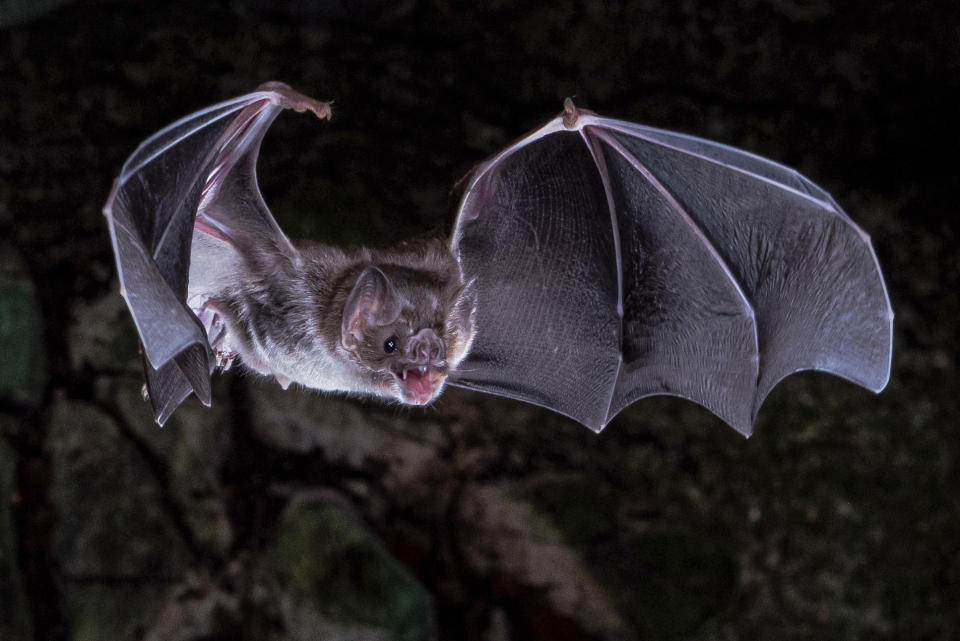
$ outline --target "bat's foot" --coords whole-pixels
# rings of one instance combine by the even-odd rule
[[[215,350],[216,364],[217,368],[223,371],[228,371],[231,367],[237,355],[236,353],[227,351]]]
[[[196,313],[198,317],[207,333],[208,340],[214,349],[221,345],[226,334],[226,325],[215,303],[211,299],[207,299]]]

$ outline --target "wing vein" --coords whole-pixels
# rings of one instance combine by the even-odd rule
[[[218,109],[228,109],[222,113],[216,115],[189,130],[176,139],[168,143],[149,155],[146,159],[138,161],[136,165],[131,168],[126,166],[122,167],[119,183],[124,184],[130,176],[134,174],[158,157],[187,138],[209,126],[211,123],[234,113],[236,109],[227,108],[250,102],[250,95],[244,97],[218,104],[181,119],[158,132],[139,145],[131,156],[130,160],[136,159],[137,155],[154,140],[165,136],[168,132],[181,126],[192,120],[196,120],[198,116],[204,116]]]
[[[212,149],[203,166],[208,166],[210,162],[220,157],[229,149],[232,142],[246,135],[250,130],[255,119],[259,117],[269,102],[263,99],[257,107],[257,101],[250,102],[245,109],[251,109],[252,113],[246,121],[242,123],[238,130],[231,131],[233,124],[229,125],[226,137],[219,140],[217,145]],[[177,215],[173,215],[168,220],[153,251],[153,256],[156,260]],[[198,181],[194,180],[190,189],[184,190],[173,211],[179,211],[191,193]],[[212,170],[201,177],[204,187],[208,183]],[[201,189],[201,200],[203,194]],[[246,112],[241,111],[240,115]],[[191,213],[195,215],[197,211]],[[253,109],[254,105],[258,108]]]
[[[644,134],[642,128],[625,127],[619,121],[607,119],[598,119],[608,128],[640,139],[651,144],[670,149],[728,169],[771,185],[817,204],[826,210],[849,221],[848,217],[831,201],[822,199],[773,179],[768,178],[744,168],[712,158],[708,156],[656,139]],[[736,148],[673,132],[665,132],[700,143],[705,143],[740,153],[788,172],[797,177],[803,177],[793,169],[767,159]]]
[[[599,129],[595,134],[609,145],[637,170],[664,198],[668,203],[681,217],[714,258],[736,290],[751,317],[755,317],[753,302],[749,300],[741,284],[714,245],[682,205],[639,159],[613,138]]]
[[[602,429],[610,419],[610,411],[615,395],[623,362],[623,318],[624,314],[623,293],[623,268],[618,216],[615,202],[613,196],[609,173],[604,158],[597,148],[598,142],[591,138],[591,133],[587,127],[582,127],[579,132],[589,151],[598,171],[604,191],[610,218],[616,267],[617,284],[618,346],[618,364],[604,412],[603,424],[599,427]]]

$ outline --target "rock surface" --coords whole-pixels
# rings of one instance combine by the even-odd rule
[[[960,411],[960,265],[956,229],[957,105],[944,97],[960,93],[959,15],[952,2],[899,3],[791,1],[590,3],[352,2],[105,2],[47,2],[47,13],[14,24],[0,15],[0,551],[0,638],[5,639],[482,641],[797,639],[950,640],[960,628],[960,446],[955,423]],[[557,112],[567,94],[603,113],[718,139],[793,165],[829,190],[873,238],[897,314],[893,378],[880,397],[825,375],[791,376],[770,396],[748,441],[704,411],[679,399],[649,398],[622,414],[601,435],[535,407],[452,389],[430,409],[411,410],[291,389],[236,372],[215,378],[212,410],[190,400],[159,430],[142,400],[136,338],[119,296],[101,207],[121,163],[144,137],[182,115],[273,78],[313,95],[337,101],[331,125],[284,115],[265,141],[259,176],[267,200],[288,234],[336,243],[381,243],[450,226],[456,202],[449,189],[474,163]]]

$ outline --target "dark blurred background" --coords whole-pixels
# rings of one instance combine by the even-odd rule
[[[791,0],[598,2],[561,0],[539,6],[497,2],[235,0],[231,2],[95,0],[0,0],[0,640],[475,640],[954,639],[960,632],[960,525],[957,211],[960,69],[960,16],[955,1]],[[267,199],[289,235],[340,243],[382,243],[451,226],[457,200],[450,190],[474,163],[558,112],[565,95],[604,114],[713,138],[794,166],[828,190],[873,238],[897,316],[892,380],[879,397],[828,375],[794,375],[772,392],[748,441],[694,404],[666,397],[641,401],[598,434],[542,409],[453,389],[429,410],[404,409],[297,390],[234,373],[216,377],[213,409],[189,401],[159,430],[143,400],[135,333],[120,297],[101,207],[119,167],[141,139],[183,115],[275,78],[336,105],[332,124],[286,113],[263,146],[260,180]]]

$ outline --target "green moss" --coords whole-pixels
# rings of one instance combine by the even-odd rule
[[[42,325],[39,311],[32,285],[26,277],[16,252],[10,246],[0,245],[0,356],[0,393],[9,392],[21,393],[35,391],[41,378],[42,354],[39,329]]]
[[[74,641],[100,641],[104,639],[113,639],[136,638],[142,623],[136,613],[149,613],[156,609],[167,589],[163,584],[146,585],[135,583],[128,585],[104,585],[95,583],[87,585],[72,585],[67,593]]]
[[[640,638],[671,640],[685,638],[697,631],[707,618],[717,611],[719,604],[726,603],[737,584],[737,566],[733,555],[714,537],[682,531],[627,535],[613,545],[591,547],[585,552],[588,565],[602,584],[614,595],[614,600],[622,616],[638,631]]]
[[[4,355],[0,369],[0,389],[11,389],[21,386],[26,382],[34,356],[34,343],[33,338],[37,320],[30,291],[20,283],[0,282],[0,350]]]
[[[543,515],[549,515],[549,521],[562,535],[565,541],[573,545],[585,545],[604,533],[615,529],[617,507],[615,497],[603,487],[597,485],[595,479],[578,475],[556,480],[519,494],[516,498],[531,504],[536,512]]]
[[[580,554],[588,571],[609,591],[620,614],[642,638],[671,640],[685,638],[696,631],[717,608],[717,603],[724,603],[737,582],[737,566],[733,555],[716,534],[709,536],[684,530],[635,533],[623,523],[622,510],[629,502],[627,496],[589,476],[575,475],[540,485],[522,495]]]
[[[324,504],[303,501],[294,503],[283,515],[274,556],[276,568],[281,581],[292,594],[298,608],[314,609],[321,617],[339,623],[353,623],[389,630],[397,641],[413,641],[427,637],[430,607],[427,593],[414,577],[393,558],[376,539],[341,510]]]
[[[62,570],[64,595],[73,636],[78,640],[127,638],[135,627],[150,619],[162,602],[160,597],[182,575],[188,555],[163,507],[160,491],[141,455],[114,428],[109,418],[86,404],[62,401],[51,411],[50,450],[53,472],[50,494],[57,516],[53,539],[54,551]]]

